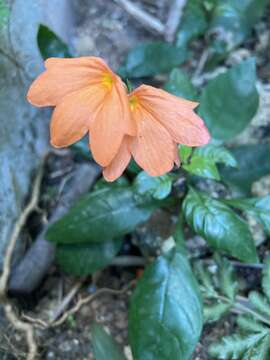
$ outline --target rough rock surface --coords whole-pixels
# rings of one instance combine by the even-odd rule
[[[0,120],[1,124],[0,131],[0,270],[3,264],[3,256],[15,222],[25,204],[26,197],[31,190],[32,179],[43,155],[48,147],[48,128],[49,110],[36,109],[29,104],[25,98],[29,85],[36,75],[42,71],[42,60],[37,47],[36,38],[39,23],[44,23],[52,27],[61,35],[66,34],[65,28],[61,27],[61,17],[63,25],[67,23],[64,19],[67,14],[66,0],[52,0],[49,7],[46,0],[15,0],[10,3],[10,12],[8,20],[0,30]],[[52,15],[49,9],[56,1],[58,5],[54,7],[59,9],[58,14]],[[19,257],[21,245],[17,250],[15,255]],[[56,16],[60,17],[59,22],[54,21]],[[54,23],[58,23],[55,29]]]

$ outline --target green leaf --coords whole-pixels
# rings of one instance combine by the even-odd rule
[[[194,264],[195,271],[197,276],[199,280],[202,284],[203,293],[204,297],[209,298],[215,297],[217,293],[214,287],[214,284],[211,276],[209,272],[209,271],[206,270],[201,261],[199,261]]]
[[[202,306],[197,284],[185,255],[173,250],[171,252],[157,258],[154,263],[147,267],[132,297],[129,315],[129,339],[135,360],[188,360],[193,352],[201,334],[202,326]]]
[[[125,176],[121,176],[118,178],[113,182],[109,184],[109,187],[112,188],[125,188],[129,186],[129,182],[127,178]],[[93,188],[94,191],[108,188],[108,183],[103,177],[99,179],[98,179]]]
[[[215,180],[220,180],[220,176],[216,163],[223,163],[230,166],[236,166],[236,161],[227,149],[223,147],[210,144],[205,146],[196,148],[193,153],[193,155],[189,163],[186,162],[190,154],[186,149],[181,146],[180,149],[180,157],[182,160],[181,153],[182,148],[182,154],[184,158],[183,163],[184,163],[183,168],[190,173],[194,175]],[[189,148],[191,152],[191,148]]]
[[[237,167],[237,162],[236,160],[229,150],[222,146],[212,145],[214,144],[209,144],[204,146],[196,148],[194,152],[194,155],[196,155],[208,158],[210,160],[215,163],[221,163],[225,165],[233,167]]]
[[[246,315],[242,315],[237,317],[237,324],[239,328],[243,331],[247,333],[260,333],[268,330],[268,328],[261,323],[254,319],[254,317]]]
[[[193,155],[189,164],[185,164],[182,166],[185,170],[194,175],[198,176],[215,180],[220,180],[220,176],[217,168],[214,162],[210,159],[201,156]]]
[[[269,336],[267,332],[262,333],[248,336],[236,335],[228,336],[224,338],[220,343],[215,343],[210,346],[209,351],[210,355],[218,359],[223,360],[229,360],[233,359],[236,360],[240,359],[251,360],[268,360],[268,357],[253,357],[243,358],[243,355],[246,355],[247,351],[251,349],[255,350],[255,346],[261,346],[261,341],[265,341],[269,342]]]
[[[257,312],[261,313],[262,315],[267,317],[270,318],[270,305],[266,297],[263,296],[263,295],[256,291],[251,291],[248,297],[250,302],[253,306]]]
[[[102,326],[97,324],[98,323],[94,323],[91,330],[92,342],[94,357],[95,360],[126,360],[118,345],[110,335],[104,330]]]
[[[270,235],[270,196],[264,196],[266,197],[261,197],[246,199],[242,198],[240,199],[233,199],[225,200],[226,203],[232,206],[242,210],[256,217],[261,224],[268,235]]]
[[[216,53],[221,57],[242,43],[250,33],[252,28],[263,14],[263,11],[268,0],[245,0],[241,1],[229,0],[219,0],[215,6],[209,30],[210,33],[215,34],[210,41],[210,47],[214,53]]]
[[[186,5],[184,11],[183,18],[182,18],[180,27],[177,34],[176,41],[176,45],[179,47],[185,48],[191,40],[205,33],[208,27],[206,13],[204,10],[202,1],[193,0],[189,0]]]
[[[173,69],[170,74],[168,82],[164,85],[164,89],[172,94],[176,96],[182,97],[191,100],[195,100],[199,97],[198,96],[196,89],[195,89],[186,73],[179,69]]]
[[[103,188],[85,195],[74,205],[66,215],[49,227],[47,234],[47,239],[58,244],[100,242],[104,242],[111,238],[117,238],[126,234],[134,230],[137,225],[149,219],[153,209],[153,204],[142,202],[138,204],[135,199],[132,189],[128,187],[116,187],[108,186],[107,188]]]
[[[135,179],[133,184],[135,192],[140,195],[147,195],[145,194],[151,195],[156,199],[161,200],[165,198],[170,194],[172,187],[173,176],[169,174],[154,177],[147,174],[147,173],[143,171],[139,173]]]
[[[249,59],[221,74],[209,82],[203,90],[200,101],[199,112],[200,116],[204,119],[208,128],[215,139],[226,140],[231,139],[244,130],[256,113],[259,102],[259,98],[256,86],[256,67],[254,58]]]
[[[218,256],[217,258],[216,256],[216,261],[219,267],[219,285],[222,292],[225,296],[233,302],[235,298],[238,286],[235,277],[235,273],[234,269],[232,265],[226,258],[222,258]]]
[[[232,306],[233,305],[226,303],[220,302],[210,305],[205,305],[204,308],[204,321],[209,323],[218,321],[221,317],[228,313]]]
[[[249,194],[251,187],[252,183],[258,180],[262,177],[270,173],[270,159],[269,155],[270,151],[270,144],[258,144],[254,145],[244,145],[240,146],[230,149],[233,155],[236,159],[238,164],[238,168],[233,170],[227,168],[223,168],[220,170],[222,177],[223,181],[229,185],[240,194]]]
[[[38,45],[41,54],[44,60],[50,57],[71,57],[68,47],[59,37],[46,26],[44,25],[40,25],[39,28],[37,37]]]
[[[197,192],[191,188],[183,203],[183,211],[187,221],[194,231],[200,235],[215,249],[223,251],[245,262],[257,262],[256,249],[247,224],[235,213],[227,206],[218,200],[211,198],[206,193]]]
[[[214,270],[210,271],[207,267],[202,265],[202,261],[197,261],[195,264],[196,273],[200,282],[200,287],[205,301],[204,308],[204,318],[206,322],[214,322],[219,320],[224,315],[234,306],[237,289],[237,283],[235,280],[234,268],[227,259],[215,254],[214,258],[217,266]]]
[[[85,244],[74,244],[57,245],[56,250],[56,261],[65,272],[78,276],[83,276],[92,274],[98,270],[103,268],[108,265],[120,249],[122,244],[122,240],[112,240],[101,243]]]
[[[192,147],[189,147],[185,145],[180,145],[179,148],[179,155],[182,162],[184,164],[188,163],[189,160],[191,156],[193,150]]]
[[[163,42],[157,41],[155,42],[145,43],[137,46],[130,51],[127,56],[124,67],[125,71],[125,76],[131,78],[152,76],[157,74],[170,72],[169,71],[173,68],[183,63],[186,59],[186,53],[181,49],[177,48],[170,44]]]
[[[268,254],[265,259],[264,262],[263,276],[262,280],[262,284],[263,290],[268,299],[269,303],[270,301],[270,254]]]

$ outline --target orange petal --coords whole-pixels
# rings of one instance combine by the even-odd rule
[[[99,164],[104,167],[108,166],[116,155],[122,142],[124,135],[134,135],[136,131],[135,123],[132,121],[129,109],[128,100],[125,87],[122,82],[117,80],[117,81],[112,87],[111,91],[106,97],[95,117],[94,121],[90,128],[90,145],[94,159]]]
[[[198,103],[179,98],[164,91],[147,85],[142,85],[134,91],[131,95],[135,95],[139,99],[139,103],[157,120],[168,130],[175,142],[189,146],[199,146],[207,144],[209,142],[210,138],[209,132],[205,126],[203,121],[193,110],[198,104]]]
[[[135,118],[137,126],[137,135],[131,143],[131,152],[139,166],[143,168],[149,175],[155,176],[159,176],[169,171],[173,168],[175,156],[175,145],[168,131],[149,113],[139,106],[133,113],[133,117]]]
[[[197,108],[196,107],[200,104],[197,102],[191,101],[171,94],[161,89],[153,87],[152,86],[143,84],[137,88],[131,94],[135,94],[146,100],[147,102],[152,103],[152,102],[165,105],[169,103],[173,103],[177,106],[181,105],[183,107],[187,107],[191,109]]]
[[[96,86],[91,86],[65,96],[61,102],[56,107],[53,113],[50,127],[51,139],[51,144],[56,147],[66,147],[81,139],[88,131],[96,110],[106,95],[105,88],[103,92],[102,92],[100,87]]]
[[[93,57],[83,57],[81,58],[68,59],[52,58],[46,60],[45,65],[47,70],[40,75],[32,84],[27,94],[27,98],[30,103],[36,106],[54,106],[59,103],[64,96],[92,84],[95,84],[102,81],[102,76],[104,76],[104,72],[111,72],[113,76],[115,76],[111,71],[103,60]]]
[[[129,143],[130,141],[128,136],[125,136],[117,154],[111,163],[105,168],[104,167],[103,174],[104,178],[108,181],[111,182],[115,180],[122,175],[122,174],[128,165],[130,161],[131,157],[131,155],[129,147]]]
[[[87,67],[85,68],[90,69],[94,72],[102,72],[107,71],[111,72],[111,70],[104,60],[102,58],[91,56],[84,56],[86,57],[68,58],[56,58],[54,57],[46,59],[44,63],[46,69],[50,69],[57,66],[62,68],[65,67],[77,67],[75,68],[82,67]]]

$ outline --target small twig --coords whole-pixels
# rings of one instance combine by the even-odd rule
[[[213,79],[219,75],[223,73],[227,70],[227,68],[223,66],[221,66],[210,72],[204,72],[202,75],[194,77],[196,76],[193,76],[192,79],[192,84],[195,86],[200,87],[206,82]]]
[[[263,270],[264,266],[264,264],[258,263],[244,263],[236,261],[230,261],[231,264],[236,267],[249,268],[257,269],[259,270]]]
[[[18,317],[13,310],[12,305],[8,303],[4,305],[4,308],[5,314],[7,318],[17,331],[18,330],[24,332],[27,341],[28,347],[28,349],[27,360],[35,360],[37,356],[37,345],[34,336],[34,329],[32,325],[21,320]]]
[[[151,31],[158,34],[163,35],[165,32],[165,25],[160,21],[153,16],[146,12],[142,9],[133,3],[129,0],[113,0],[122,7],[128,14],[134,18],[139,22],[145,27]]]
[[[65,310],[76,294],[81,287],[85,280],[86,279],[81,279],[80,281],[76,282],[76,283],[64,298],[54,312],[52,316],[51,321],[52,322],[56,321],[59,317]]]
[[[261,270],[264,268],[264,264],[258,263],[243,263],[238,261],[230,260],[229,261],[233,266],[238,267],[247,268],[251,268]],[[214,265],[216,264],[214,260],[208,259],[203,259],[202,261],[206,264],[210,265]]]
[[[26,314],[22,313],[21,317],[27,321],[27,322],[31,323],[36,327],[44,330],[44,328],[45,330],[48,326],[47,322],[42,320],[43,319],[38,318],[34,318]]]
[[[146,265],[146,261],[143,257],[137,256],[118,256],[120,257],[115,257],[110,264],[110,265],[117,266],[127,267],[132,266],[130,267],[137,266],[144,266]]]
[[[204,68],[209,57],[209,50],[208,48],[204,50],[199,60],[195,71],[193,76],[193,80],[195,83],[197,79],[198,79],[202,72]]]
[[[33,325],[38,328],[47,329],[51,327],[56,327],[64,323],[69,316],[74,314],[78,312],[82,306],[92,301],[99,296],[103,294],[116,295],[120,295],[126,293],[136,282],[136,280],[132,280],[126,287],[122,288],[124,289],[116,290],[108,288],[102,288],[96,291],[95,293],[88,296],[84,298],[80,298],[76,304],[70,309],[64,313],[62,315],[58,320],[51,320],[47,322],[42,320],[38,318],[33,318],[29,316],[24,314],[23,318],[30,322]]]
[[[168,17],[167,22],[165,26],[165,39],[170,42],[174,41],[175,34],[178,28],[181,21],[182,16],[184,8],[186,4],[186,0],[174,0],[171,6]]]
[[[49,324],[48,325],[52,327],[56,327],[64,323],[69,316],[74,314],[79,311],[82,306],[94,300],[94,299],[102,294],[119,295],[123,294],[126,292],[134,285],[135,281],[131,281],[127,286],[120,290],[116,290],[108,288],[102,288],[95,292],[95,293],[88,296],[84,298],[79,299],[75,306],[69,310],[64,313],[59,319],[59,320],[53,322],[49,322]]]

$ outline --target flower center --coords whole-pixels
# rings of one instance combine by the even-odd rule
[[[134,95],[133,95],[129,97],[129,103],[131,111],[134,111],[138,105],[138,97]]]
[[[108,88],[110,91],[111,89],[114,81],[113,80],[113,79],[112,75],[108,73],[105,73],[102,78],[102,84]]]

